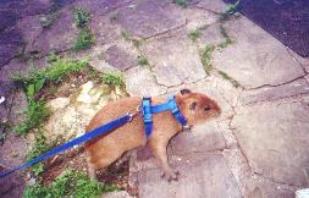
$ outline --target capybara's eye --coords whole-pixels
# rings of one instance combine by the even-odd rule
[[[210,106],[205,106],[204,109],[204,111],[208,111],[211,110]]]

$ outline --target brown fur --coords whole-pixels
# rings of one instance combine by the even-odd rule
[[[181,130],[181,125],[177,123],[177,122],[170,112],[163,112],[153,115],[153,131],[151,136],[147,139],[144,133],[144,126],[142,117],[138,115],[130,122],[104,136],[88,142],[85,147],[88,154],[88,169],[91,177],[95,177],[95,171],[108,166],[126,152],[135,148],[146,145],[148,143],[154,155],[159,161],[164,173],[168,180],[177,179],[177,174],[170,167],[167,160],[166,147],[170,139]],[[185,89],[176,95],[176,101],[181,111],[188,120],[190,126],[207,121],[207,120],[220,114],[220,108],[216,103],[205,95],[198,93],[191,92],[190,90]],[[86,128],[86,131],[91,130],[128,112],[134,111],[141,103],[141,98],[137,97],[131,97],[110,103],[101,109],[94,117]],[[152,103],[155,104],[165,102],[166,98],[152,97]]]

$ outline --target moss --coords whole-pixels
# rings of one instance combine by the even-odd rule
[[[219,75],[221,75],[222,78],[231,82],[233,86],[237,88],[237,87],[241,87],[240,86],[239,82],[234,79],[231,77],[226,73],[222,71],[218,71]]]
[[[90,180],[87,175],[83,173],[78,171],[66,170],[52,182],[49,186],[45,186],[40,184],[36,184],[32,186],[27,186],[22,197],[27,198],[39,198],[43,197],[54,198],[64,197],[85,198],[94,198],[99,197],[102,193],[107,192],[115,191],[120,190],[113,185],[110,185]]]
[[[211,72],[213,68],[211,63],[212,55],[213,51],[215,50],[215,46],[211,45],[206,45],[206,46],[200,53],[201,61],[207,74],[211,74],[209,73]]]
[[[142,66],[149,65],[149,61],[148,60],[145,56],[141,55],[140,54],[137,58],[137,60],[138,64]]]
[[[83,28],[85,29],[81,29],[76,39],[73,49],[76,51],[82,50],[85,49],[89,49],[95,42],[95,38],[93,34],[90,30],[89,28]]]
[[[192,31],[188,34],[189,38],[194,42],[201,36],[201,33],[199,29],[195,29],[197,30]]]
[[[88,23],[89,23],[91,18],[90,17],[90,13],[86,10],[83,8],[75,8],[73,11],[73,15],[74,21],[77,27],[79,28],[83,28],[87,27]]]
[[[120,73],[112,72],[108,72],[110,73],[104,73],[102,76],[102,82],[108,85],[113,86],[124,86],[124,82],[123,75]]]
[[[219,48],[225,48],[229,46],[229,45],[233,43],[232,39],[230,38],[225,29],[221,24],[220,26],[220,32],[223,37],[224,37],[224,41],[219,44],[218,45]]]

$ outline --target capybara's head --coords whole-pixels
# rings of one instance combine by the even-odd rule
[[[176,99],[181,111],[187,119],[190,126],[208,121],[209,119],[214,118],[219,116],[221,112],[221,110],[217,103],[204,94],[200,93],[194,92],[188,89],[183,89],[176,95]]]

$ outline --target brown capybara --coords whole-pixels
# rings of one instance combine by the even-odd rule
[[[95,178],[96,174],[95,175],[96,170],[104,168],[108,166],[122,156],[126,152],[138,147],[148,144],[152,150],[153,154],[159,162],[164,172],[164,176],[169,180],[176,180],[178,173],[172,170],[168,162],[167,157],[166,148],[169,141],[173,136],[182,130],[182,126],[176,120],[170,111],[153,114],[153,130],[151,135],[147,139],[144,129],[143,119],[141,113],[134,117],[132,121],[103,136],[90,141],[86,143],[85,148],[88,154],[88,169],[90,177]],[[176,94],[176,102],[180,110],[188,121],[189,126],[191,126],[208,121],[211,118],[217,117],[220,113],[220,108],[217,103],[205,95],[204,94],[192,92],[188,89],[184,89]],[[108,104],[101,109],[94,117],[86,128],[86,131],[89,131],[124,114],[128,112],[134,112],[141,104],[142,98],[136,97],[129,97]],[[167,98],[156,97],[152,97],[152,104],[159,104],[165,102]]]

